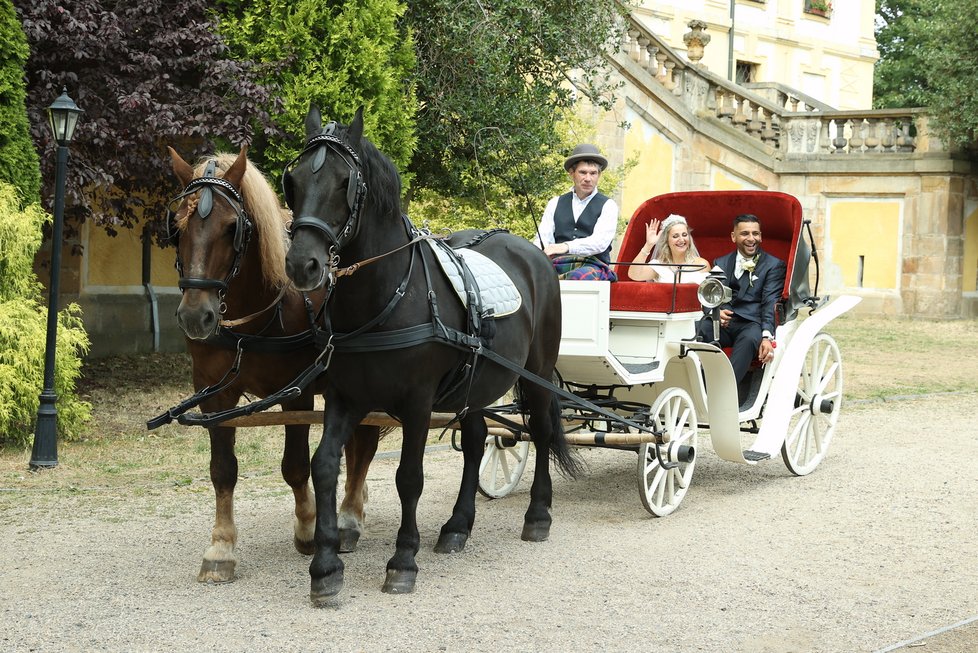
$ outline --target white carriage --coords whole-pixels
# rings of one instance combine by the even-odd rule
[[[817,264],[798,200],[784,193],[763,191],[707,191],[665,194],[646,201],[632,216],[621,244],[619,261],[631,261],[644,243],[647,222],[676,212],[687,217],[700,254],[709,261],[731,250],[732,220],[737,215],[748,212],[761,218],[764,250],[786,261],[788,273],[778,309],[774,361],[751,369],[749,397],[740,406],[733,371],[726,353],[713,344],[696,340],[696,323],[712,306],[709,289],[692,284],[666,284],[627,281],[626,265],[617,265],[618,281],[561,281],[563,328],[557,371],[562,388],[621,417],[619,421],[568,400],[562,405],[569,442],[579,446],[624,448],[638,452],[638,485],[643,504],[654,516],[666,516],[678,507],[689,489],[697,457],[699,431],[708,431],[714,452],[722,459],[752,466],[780,454],[792,474],[808,475],[821,462],[832,439],[842,404],[842,359],[835,339],[822,330],[831,320],[852,308],[860,298],[842,295],[827,302],[811,293],[810,275],[817,281]],[[525,466],[529,446],[515,430],[510,435],[489,437],[480,480],[480,491],[491,497],[503,496],[515,487]]]

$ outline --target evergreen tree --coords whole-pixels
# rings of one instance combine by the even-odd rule
[[[418,91],[421,108],[418,119],[419,146],[411,164],[419,185],[441,196],[495,207],[496,213],[507,214],[506,202],[518,201],[531,214],[556,186],[567,180],[560,163],[575,144],[561,123],[582,95],[598,106],[609,107],[613,89],[605,56],[610,44],[620,43],[622,6],[612,0],[602,0],[584,5],[566,0],[498,0],[458,2],[454,0],[411,0],[407,17],[417,35]]]
[[[325,120],[349,123],[360,105],[364,105],[365,135],[405,173],[416,143],[414,132],[416,103],[413,82],[414,52],[411,34],[399,21],[405,10],[399,0],[365,0],[339,3],[326,0],[270,0],[258,3],[227,0],[223,5],[221,32],[232,49],[240,58],[268,64],[268,69],[275,68],[263,80],[281,88],[282,111],[274,119],[286,136],[269,142],[254,155],[269,170],[279,170],[301,150],[304,138],[303,121],[311,103],[318,105]]]
[[[973,46],[974,34],[978,32],[978,15],[971,3],[954,0],[878,0],[877,40],[881,55],[876,68],[874,82],[874,104],[877,108],[926,106],[930,111],[935,131],[947,143],[974,151],[978,137],[978,53]]]
[[[935,5],[934,18],[928,32],[930,46],[924,52],[922,67],[926,70],[928,88],[925,98],[934,118],[935,131],[947,142],[958,147],[969,149],[973,153],[978,152],[978,51],[974,46],[974,38],[978,31],[978,15],[974,3],[957,0],[939,0]]]
[[[0,182],[7,182],[16,188],[24,204],[37,203],[40,198],[40,174],[38,157],[30,136],[25,102],[26,96],[24,69],[29,53],[27,41],[11,0],[0,0]]]
[[[928,86],[925,72],[922,68],[921,61],[923,50],[929,47],[926,25],[931,18],[933,3],[929,0],[878,0],[876,28],[876,37],[880,58],[875,65],[874,78],[874,107],[879,108],[904,108],[925,106]]]
[[[0,444],[27,447],[31,442],[34,423],[44,382],[47,310],[42,301],[41,286],[33,271],[34,258],[41,244],[43,224],[50,219],[36,203],[23,207],[13,186],[0,182]],[[75,395],[75,383],[81,372],[81,356],[88,351],[89,342],[81,322],[79,306],[72,304],[60,312],[55,355],[54,388],[58,398],[58,433],[62,439],[70,439],[79,434],[90,413],[90,406]]]

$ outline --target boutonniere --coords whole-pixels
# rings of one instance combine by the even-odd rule
[[[753,273],[757,263],[758,257],[756,254],[752,259],[743,262],[742,265],[743,270],[748,273],[749,287],[752,287],[753,283],[757,278]]]

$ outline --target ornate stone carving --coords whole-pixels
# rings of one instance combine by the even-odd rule
[[[711,36],[704,33],[707,28],[707,23],[701,20],[693,20],[688,23],[689,31],[683,35],[683,40],[687,47],[687,56],[691,63],[698,66],[705,66],[699,63],[703,59],[705,46],[710,42]]]

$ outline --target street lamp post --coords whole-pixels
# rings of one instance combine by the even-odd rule
[[[57,395],[54,389],[55,359],[60,278],[65,186],[68,151],[81,110],[67,94],[65,87],[62,93],[48,108],[49,121],[57,147],[53,233],[51,244],[51,274],[50,278],[45,352],[44,378],[37,418],[31,459],[29,464],[32,469],[53,467],[57,465],[57,412],[56,405]]]

